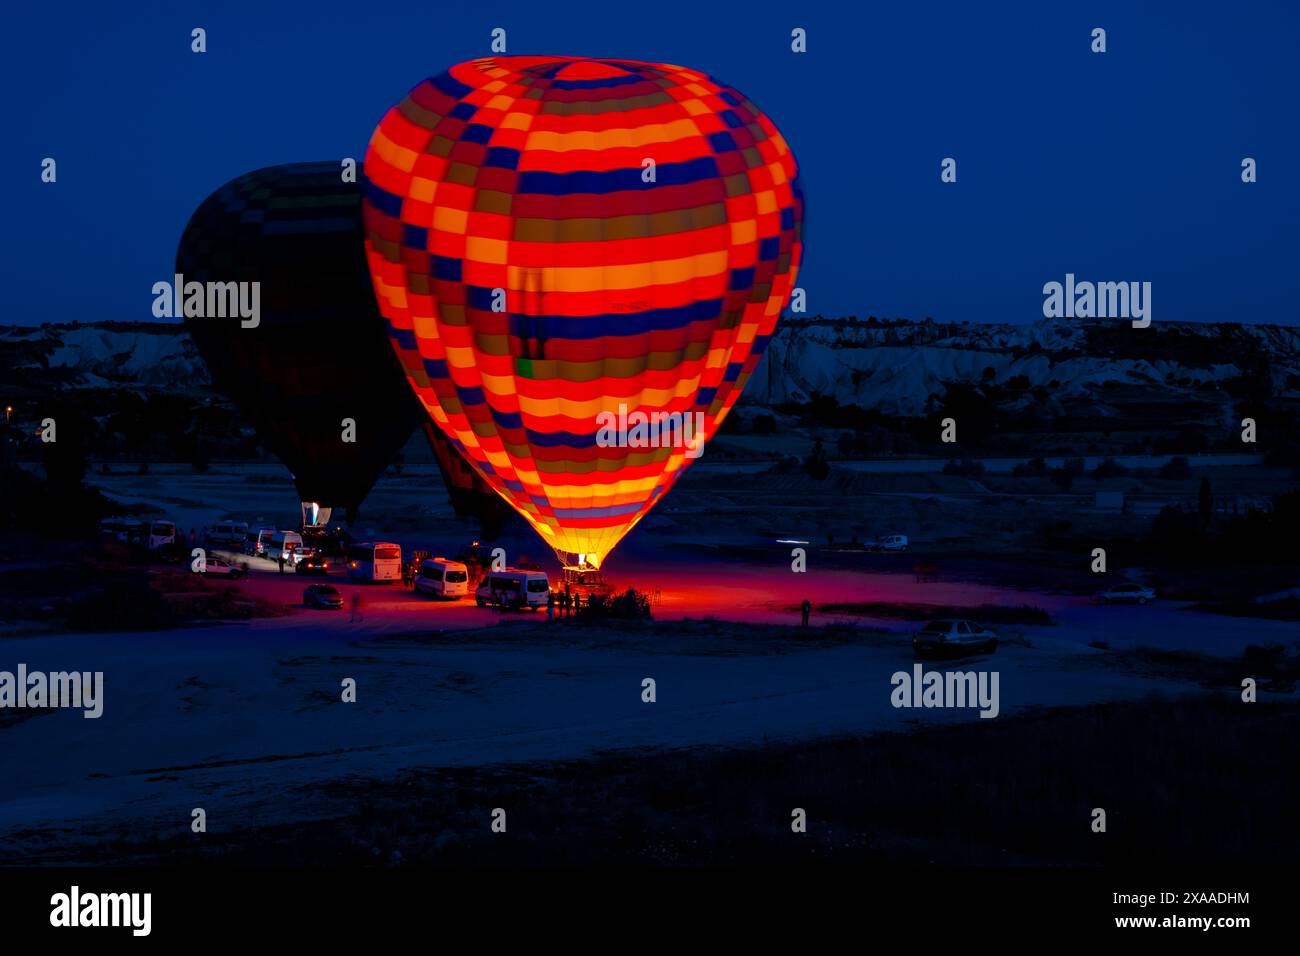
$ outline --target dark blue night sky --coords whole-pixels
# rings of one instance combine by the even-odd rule
[[[511,53],[583,54],[679,63],[708,71],[745,91],[780,126],[800,161],[807,203],[805,287],[811,312],[980,321],[1030,322],[1042,316],[1042,285],[1073,271],[1080,279],[1153,282],[1153,319],[1296,323],[1300,313],[1300,116],[1300,7],[1289,3],[899,3],[683,2],[424,4],[401,2],[264,3],[38,3],[7,13],[0,48],[5,104],[3,173],[8,195],[3,244],[8,301],[1,323],[150,319],[152,283],[170,278],[178,238],[193,208],[213,189],[242,172],[277,163],[363,155],[368,136],[384,110],[421,79],[459,61],[489,54],[490,30],[505,27]],[[58,160],[58,184],[40,183],[40,162],[47,155]],[[1259,183],[1242,184],[1239,164],[1248,155],[1259,163]],[[190,30],[200,25],[208,32],[208,53],[190,53]],[[958,183],[940,183],[940,161],[949,155],[958,161]],[[1099,25],[1108,32],[1108,53],[1090,53],[1090,31]],[[790,53],[790,30],[807,29],[809,52]]]

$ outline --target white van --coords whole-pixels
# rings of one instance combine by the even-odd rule
[[[206,542],[209,546],[223,548],[242,548],[248,532],[248,526],[246,522],[235,522],[223,521],[210,526],[206,533]]]
[[[505,607],[536,609],[547,605],[550,591],[549,579],[544,572],[507,569],[502,571],[491,572],[483,578],[476,591],[476,602],[480,607],[494,604]]]
[[[99,532],[102,537],[126,543],[130,540],[133,531],[138,532],[139,522],[135,520],[121,517],[108,517],[101,520],[99,524]]]
[[[458,599],[468,594],[468,570],[465,564],[438,557],[423,560],[414,581],[414,591],[436,597]]]
[[[265,556],[272,561],[278,561],[282,558],[286,563],[296,564],[303,555],[303,543],[301,535],[297,532],[291,531],[275,531],[267,540],[265,544]]]
[[[277,532],[271,528],[262,528],[256,531],[249,530],[245,537],[243,551],[250,556],[267,556],[267,544],[272,536]]]
[[[155,520],[147,524],[148,531],[147,546],[151,551],[175,544],[177,536],[177,531],[174,523],[166,520]]]

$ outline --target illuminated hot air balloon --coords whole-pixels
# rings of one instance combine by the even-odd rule
[[[249,329],[232,319],[189,318],[185,321],[218,389],[231,400],[269,448],[290,469],[302,499],[305,525],[327,524],[335,507],[345,510],[350,520],[373,484],[426,417],[406,385],[386,341],[367,271],[361,235],[361,194],[358,182],[343,182],[339,162],[284,164],[248,173],[217,190],[195,212],[182,236],[176,266],[187,282],[260,282],[260,322]],[[428,435],[457,513],[481,519],[485,538],[495,537],[508,513],[502,501],[461,459],[441,432]],[[356,422],[355,443],[342,441],[345,417]]]
[[[531,523],[568,567],[598,567],[611,549],[659,501],[734,405],[773,331],[801,263],[802,200],[795,159],[775,125],[741,93],[700,71],[664,64],[565,57],[495,57],[466,62],[420,84],[383,117],[368,146],[364,200],[365,244],[378,304],[407,377],[431,417],[489,483]],[[623,434],[612,444],[603,424],[618,413],[676,415],[701,426],[690,447],[637,447]]]

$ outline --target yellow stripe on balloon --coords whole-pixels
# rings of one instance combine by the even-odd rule
[[[661,124],[655,124],[630,128],[615,128],[597,131],[587,130],[564,132],[537,130],[530,133],[524,149],[563,152],[583,150],[594,151],[603,149],[623,147],[663,146],[685,139],[699,139],[700,134],[697,125],[688,119]]]
[[[402,146],[389,139],[381,130],[377,130],[372,139],[370,145],[383,160],[403,172],[411,172],[419,155],[416,151]]]
[[[547,495],[553,503],[558,499],[604,498],[631,495],[645,495],[652,491],[661,480],[659,474],[638,480],[622,479],[606,483],[595,483],[587,485],[568,484],[562,485],[549,484],[545,485]]]
[[[509,246],[507,241],[469,236],[466,240],[466,259],[476,262],[488,264],[503,265],[507,262],[507,257]]]
[[[653,389],[633,389],[628,394],[599,396],[589,400],[567,399],[561,396],[554,399],[539,400],[521,396],[519,402],[521,413],[540,419],[559,416],[575,419],[591,419],[594,429],[596,416],[606,412],[617,416],[619,404],[629,404],[633,396],[637,396],[637,406],[651,414],[664,408],[675,398],[684,398],[693,394],[699,377],[685,381],[671,388]],[[503,391],[493,387],[495,394],[511,394],[509,389]]]
[[[510,289],[523,290],[525,272],[541,273],[542,289],[548,291],[573,293],[646,288],[669,285],[722,274],[727,270],[728,255],[727,251],[716,251],[675,259],[620,265],[606,265],[583,267],[552,267],[526,270],[516,266],[509,267],[507,275]]]

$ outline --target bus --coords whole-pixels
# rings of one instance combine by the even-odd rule
[[[347,554],[347,575],[353,579],[379,582],[396,581],[401,579],[401,550],[399,545],[385,542],[365,542],[348,546]]]
[[[172,522],[164,520],[140,520],[117,517],[103,519],[98,526],[101,536],[136,546],[141,546],[154,550],[173,545],[176,540],[176,528]]]

